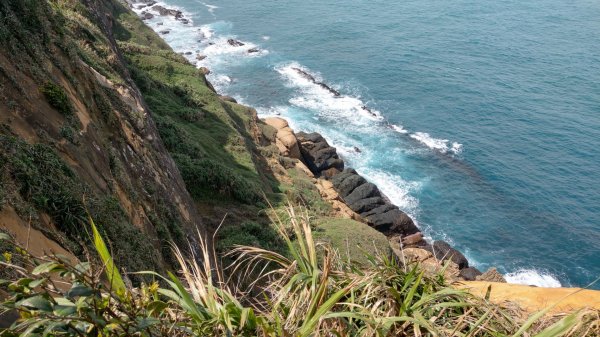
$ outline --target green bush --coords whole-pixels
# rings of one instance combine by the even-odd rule
[[[37,144],[31,145],[10,136],[0,135],[0,160],[5,161],[10,173],[14,177],[21,195],[26,201],[30,201],[36,208],[49,214],[53,220],[62,231],[76,237],[80,234],[79,222],[86,219],[86,212],[81,200],[84,193],[84,188],[76,182],[75,175],[70,169],[60,158],[51,147],[43,144]]]
[[[233,225],[222,228],[218,233],[217,238],[217,251],[222,252],[227,252],[234,248],[235,245],[254,246],[269,250],[276,251],[280,253],[285,252],[285,243],[275,229],[269,224],[261,224],[254,222],[246,222],[239,225]]]
[[[64,115],[69,116],[73,114],[73,108],[71,103],[67,95],[62,87],[52,82],[48,82],[39,88],[44,95],[48,103],[54,108]]]
[[[193,197],[197,199],[205,199],[216,194],[225,197],[232,198],[241,202],[252,204],[262,201],[263,197],[260,188],[247,181],[248,180],[234,172],[229,168],[211,159],[197,159],[181,154],[174,154],[174,158],[179,168],[188,190]]]
[[[77,144],[76,136],[76,132],[75,131],[70,125],[66,124],[64,124],[59,131],[61,136],[73,144]]]

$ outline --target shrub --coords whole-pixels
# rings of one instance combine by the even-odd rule
[[[48,103],[54,108],[64,115],[69,116],[73,114],[73,108],[69,99],[67,95],[62,87],[52,82],[48,82],[41,87],[40,86],[40,90],[44,95]]]
[[[217,240],[217,251],[222,252],[227,252],[234,248],[236,245],[253,246],[274,251],[281,253],[285,251],[284,246],[284,242],[280,237],[276,230],[269,224],[261,224],[254,222],[246,222],[239,225],[233,225],[222,228],[218,233]]]
[[[224,197],[229,197],[244,203],[253,204],[262,201],[262,195],[259,188],[227,167],[211,159],[197,159],[184,155],[178,154],[174,154],[174,158],[179,168],[188,190],[192,196],[198,199],[206,199],[206,196],[213,196],[215,193]]]

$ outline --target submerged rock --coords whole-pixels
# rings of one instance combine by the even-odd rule
[[[260,52],[260,49],[258,48],[252,48],[247,51],[249,53],[256,53]]]
[[[162,6],[158,5],[156,5],[151,8],[156,11],[162,16],[173,16],[177,19],[179,19],[183,18],[183,14],[181,11],[173,9],[166,8]]]
[[[154,15],[152,13],[146,12],[142,12],[142,15],[141,16],[143,20],[148,20],[154,18]]]
[[[246,45],[245,44],[239,41],[232,39],[228,39],[227,42],[229,45],[237,47],[242,46]]]

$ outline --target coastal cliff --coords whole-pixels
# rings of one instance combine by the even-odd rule
[[[328,243],[359,266],[371,263],[375,254],[390,256],[396,268],[422,268],[424,278],[442,277],[442,284],[468,280],[503,281],[502,276],[492,270],[483,274],[471,266],[464,255],[443,241],[427,242],[415,222],[374,185],[346,164],[331,145],[318,133],[294,132],[282,118],[260,119],[255,110],[217,92],[206,78],[209,69],[198,69],[171,48],[141,20],[130,7],[133,3],[114,0],[50,1],[10,0],[0,4],[0,207],[0,230],[36,256],[55,253],[84,261],[95,250],[88,221],[91,217],[110,246],[111,254],[130,284],[139,285],[148,280],[129,272],[147,270],[161,273],[182,267],[172,248],[173,243],[202,264],[199,238],[213,238],[218,256],[240,245],[250,245],[288,256],[290,247],[271,225],[272,218],[285,213],[289,204],[300,205],[312,222],[316,241]],[[158,10],[163,15],[187,20],[179,11],[161,6]],[[10,264],[12,254],[19,253],[1,244],[4,267]],[[155,6],[154,1],[138,1],[135,6]],[[2,269],[2,278],[15,276]],[[342,289],[352,288],[341,280]]]

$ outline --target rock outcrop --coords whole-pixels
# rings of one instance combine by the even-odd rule
[[[301,159],[302,157],[301,153],[296,136],[295,137],[293,130],[289,126],[286,120],[276,117],[271,118],[267,118],[264,120],[266,124],[272,126],[277,131],[275,137],[276,146],[277,146],[281,154],[288,157],[296,159]]]
[[[390,203],[374,184],[368,182],[353,169],[346,169],[341,173],[334,176],[331,180],[334,187],[341,197],[351,209],[362,216],[367,222],[370,225],[379,231],[389,236],[396,235],[404,237],[418,233],[419,231],[410,217],[403,212],[396,206]]]
[[[296,134],[302,156],[303,161],[316,176],[322,176],[331,177],[343,171],[344,167],[344,163],[342,159],[340,159],[335,148],[329,145],[325,139],[319,133],[308,133],[300,132]]]
[[[491,282],[506,283],[506,281],[504,277],[498,272],[496,268],[491,268],[485,272],[481,275],[477,276],[475,279],[478,281],[486,281]]]
[[[455,249],[451,247],[448,243],[444,241],[439,240],[434,242],[432,246],[432,250],[438,260],[450,260],[457,264],[460,269],[469,268],[468,260],[464,256],[464,255]]]

